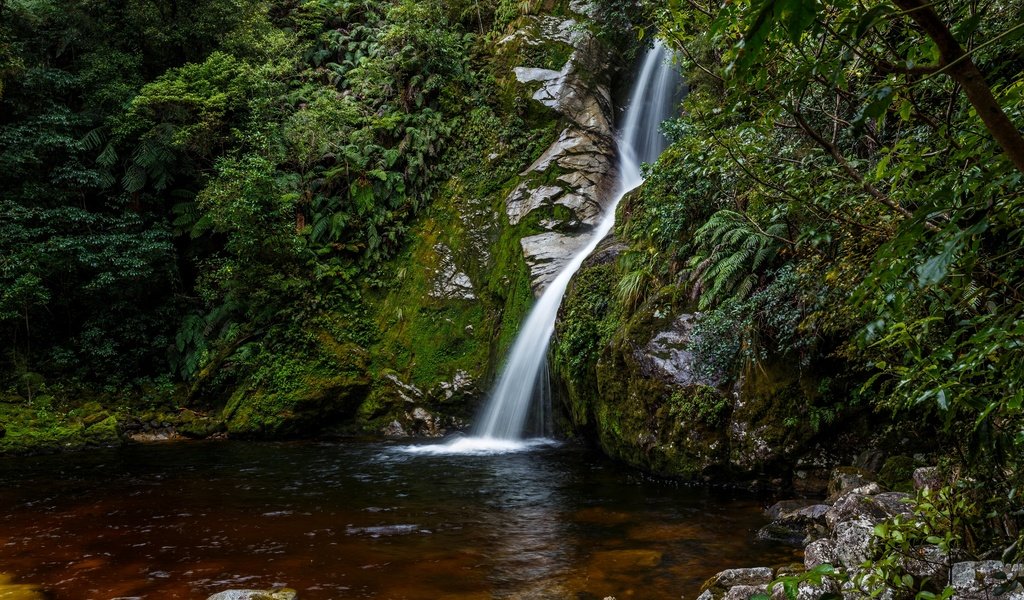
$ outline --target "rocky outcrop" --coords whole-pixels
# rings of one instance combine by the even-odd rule
[[[571,429],[594,437],[608,455],[657,474],[687,479],[728,479],[754,487],[798,487],[803,494],[823,494],[828,472],[842,459],[851,460],[850,451],[836,453],[823,448],[808,420],[800,417],[809,405],[808,391],[818,387],[811,373],[783,360],[765,360],[743,372],[735,381],[699,365],[694,354],[696,325],[703,316],[691,310],[687,293],[677,285],[667,285],[627,315],[608,301],[619,294],[619,278],[614,261],[601,254],[587,260],[569,288],[556,328],[553,363],[563,384],[562,396]],[[795,534],[778,532],[767,538],[788,537]]]
[[[513,70],[517,82],[532,91],[531,100],[561,115],[564,126],[557,138],[539,158],[520,174],[521,181],[506,198],[505,205],[509,223],[514,227],[536,213],[536,227],[542,231],[521,238],[522,251],[531,275],[532,288],[537,295],[547,286],[568,260],[586,244],[589,231],[599,222],[614,180],[615,151],[612,106],[607,65],[611,62],[604,48],[587,29],[571,18],[537,16],[515,34],[506,38],[502,43],[534,45],[561,44],[571,48],[571,53],[559,69],[517,66]]]
[[[867,479],[854,469],[846,468],[832,473],[833,485],[858,485],[853,488],[838,492],[832,504],[803,506],[801,501],[782,501],[765,511],[774,522],[765,529],[792,525],[794,521],[815,523],[804,538],[804,570],[755,568],[723,571],[706,583],[700,600],[722,600],[726,598],[749,598],[757,593],[771,592],[771,598],[785,599],[780,578],[789,577],[791,582],[797,583],[798,598],[815,599],[823,593],[840,594],[844,599],[909,597],[907,589],[923,590],[937,595],[949,590],[954,598],[966,600],[1024,600],[1024,565],[1008,564],[995,560],[957,562],[940,547],[927,541],[923,533],[919,540],[897,545],[899,554],[890,556],[883,562],[888,569],[897,569],[890,577],[878,578],[870,561],[877,560],[883,547],[878,532],[894,526],[894,518],[912,523],[913,512],[909,493],[886,491],[878,484]],[[896,590],[888,587],[895,580],[908,582],[906,590]]]

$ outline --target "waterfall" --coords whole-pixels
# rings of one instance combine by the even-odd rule
[[[671,52],[657,39],[652,48],[647,51],[631,91],[618,142],[620,169],[618,188],[587,245],[574,256],[545,290],[525,320],[510,351],[503,371],[472,431],[472,437],[459,439],[447,446],[418,447],[423,451],[452,452],[489,452],[519,449],[529,445],[523,442],[524,428],[536,398],[549,396],[546,368],[546,358],[559,307],[569,282],[585,260],[613,228],[617,205],[623,197],[643,182],[640,166],[645,162],[654,162],[665,147],[666,141],[659,129],[661,123],[672,116],[678,99],[677,91],[681,83],[680,76],[670,63]]]

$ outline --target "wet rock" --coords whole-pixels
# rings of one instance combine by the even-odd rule
[[[695,357],[689,349],[693,329],[699,316],[695,314],[681,314],[666,327],[655,333],[647,344],[634,353],[642,375],[646,377],[657,378],[670,383],[682,386],[697,385],[715,386],[719,382],[701,376],[694,371]]]
[[[748,600],[752,597],[759,594],[763,594],[767,592],[767,584],[761,585],[740,585],[731,587],[724,595],[724,600]]]
[[[169,428],[131,433],[128,437],[131,441],[137,443],[155,443],[178,440],[184,438],[173,428]]]
[[[766,567],[750,568],[731,569],[720,572],[706,582],[702,588],[702,592],[697,600],[746,600],[752,596],[767,591],[767,586],[773,578],[773,570]]]
[[[1000,561],[990,560],[974,562],[962,562],[953,564],[951,569],[950,584],[955,589],[955,597],[959,600],[1024,600],[1024,587],[1015,579],[1024,577],[1024,565],[1016,564],[1006,564]]]
[[[560,115],[565,126],[556,141],[528,168],[520,174],[522,181],[506,198],[506,212],[510,224],[516,225],[535,211],[544,211],[541,227],[547,231],[520,239],[523,252],[530,273],[534,293],[539,295],[566,263],[587,241],[586,233],[599,223],[614,180],[616,155],[612,127],[613,117],[611,96],[607,82],[608,61],[601,43],[573,20],[549,16],[529,18],[533,24],[502,40],[502,44],[515,42],[529,45],[564,44],[572,47],[572,53],[560,69],[519,66],[512,70],[518,83],[532,90],[532,99]],[[568,216],[555,217],[555,206],[568,208]],[[554,177],[548,175],[553,170],[558,170]]]
[[[754,568],[746,568],[730,569],[722,571],[715,575],[712,579],[705,583],[705,587],[712,588],[712,587],[729,588],[736,586],[754,586],[765,585],[771,581],[773,577],[773,569],[765,567],[758,567]]]
[[[765,516],[772,520],[777,520],[781,518],[786,514],[811,506],[814,503],[804,500],[794,499],[790,499],[777,502],[765,510]]]
[[[415,403],[423,398],[423,392],[415,386],[404,382],[397,375],[389,373],[383,376],[387,382],[393,386],[393,391],[403,402],[411,404]]]
[[[450,403],[465,404],[481,395],[481,392],[477,386],[475,379],[465,371],[459,369],[452,377],[449,381],[440,383],[437,387],[431,390],[429,397],[434,401],[442,403]]]
[[[813,538],[820,537],[826,533],[825,524],[825,516],[832,507],[824,504],[818,504],[799,508],[790,511],[778,510],[779,515],[773,522],[759,530],[757,535],[758,539],[785,543],[798,544],[809,537]]]
[[[416,407],[408,416],[411,422],[414,435],[422,437],[441,437],[447,432],[441,426],[438,420],[432,413],[421,407]]]
[[[272,590],[230,590],[219,592],[208,597],[207,600],[297,600],[298,596],[297,591],[287,588]]]
[[[398,420],[394,420],[389,423],[381,430],[381,434],[387,437],[409,437],[409,434]]]

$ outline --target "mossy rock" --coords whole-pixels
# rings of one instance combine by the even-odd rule
[[[107,417],[90,425],[83,428],[82,437],[88,445],[101,446],[108,446],[117,445],[121,442],[117,418],[109,414]]]
[[[268,390],[256,390],[250,393],[246,388],[238,389],[225,409],[225,425],[229,434],[241,437],[257,437],[268,438],[301,436],[315,433],[328,426],[353,416],[361,401],[369,391],[368,379],[364,376],[341,375],[336,377],[324,378],[309,376],[302,379],[295,390],[283,392]]]

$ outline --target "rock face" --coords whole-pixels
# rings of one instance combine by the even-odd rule
[[[515,19],[506,35],[481,49],[494,77],[495,102],[467,116],[465,124],[477,137],[449,178],[438,190],[409,232],[410,246],[384,270],[383,293],[367,294],[369,341],[370,388],[355,412],[353,431],[392,435],[440,435],[470,420],[535,297],[581,246],[602,215],[607,190],[614,184],[613,112],[610,85],[616,58],[594,34],[598,27],[591,19],[589,2],[547,4]]]
[[[521,238],[521,247],[529,270],[534,293],[538,296],[574,254],[586,244],[589,232],[599,221],[614,182],[615,151],[612,108],[606,65],[611,62],[605,50],[589,31],[570,18],[542,16],[532,18],[532,23],[501,42],[531,45],[563,44],[573,49],[559,70],[520,66],[513,69],[516,80],[532,92],[531,100],[561,115],[565,125],[556,139],[541,156],[520,174],[521,181],[506,198],[505,205],[509,223],[515,226],[537,213],[540,232]]]
[[[607,454],[646,470],[683,479],[730,478],[756,486],[775,486],[796,475],[792,466],[806,457],[806,468],[800,470],[803,493],[822,494],[826,475],[840,458],[816,444],[815,433],[806,419],[784,420],[786,415],[799,415],[809,405],[805,390],[817,388],[812,378],[785,361],[766,361],[745,371],[736,381],[728,382],[724,374],[697,367],[694,354],[695,328],[701,317],[688,303],[688,293],[676,285],[666,285],[625,317],[607,300],[618,295],[620,277],[614,261],[601,254],[586,261],[570,286],[556,328],[553,363],[562,386],[571,429],[594,437]]]

